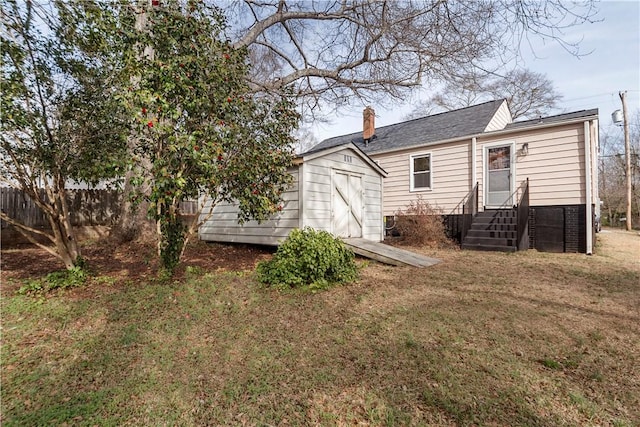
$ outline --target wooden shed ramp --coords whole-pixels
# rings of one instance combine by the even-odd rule
[[[440,260],[423,256],[419,254],[406,250],[390,246],[383,243],[373,241],[361,238],[343,238],[344,243],[357,254],[384,263],[397,266],[407,265],[417,267],[426,267],[437,264]]]

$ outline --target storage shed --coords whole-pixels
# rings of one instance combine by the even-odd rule
[[[199,238],[205,241],[247,243],[273,245],[277,245],[284,240],[293,229],[308,227],[329,232],[338,237],[359,237],[378,242],[384,240],[383,208],[382,204],[383,180],[387,173],[352,142],[343,145],[308,152],[300,155],[294,159],[294,165],[289,171],[294,179],[290,189],[283,194],[283,209],[268,220],[261,223],[254,221],[248,221],[243,224],[238,224],[238,204],[230,203],[220,203],[214,207],[213,214],[199,229]],[[208,205],[203,211],[208,212]]]

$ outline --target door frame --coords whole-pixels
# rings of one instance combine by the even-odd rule
[[[336,182],[335,178],[337,174],[346,175],[347,177],[347,186],[349,186],[349,182],[353,176],[360,179],[360,198],[361,206],[359,214],[359,218],[356,218],[356,222],[359,222],[360,230],[360,237],[364,236],[365,232],[364,228],[365,224],[365,203],[364,174],[337,168],[331,168],[331,195],[330,193],[331,200],[331,231],[334,236],[338,236],[335,227],[335,198],[337,195]],[[353,210],[351,204],[351,200],[353,196],[349,194],[348,196],[349,200],[348,204],[349,212],[349,220],[350,222]],[[348,234],[351,234],[350,229]]]
[[[504,202],[500,205],[488,205],[488,192],[489,188],[488,181],[488,149],[494,148],[510,146],[510,187],[509,191],[510,197],[513,197],[516,187],[515,183],[516,183],[516,143],[513,139],[507,141],[500,141],[487,144],[483,144],[482,153],[483,181],[483,204],[484,208],[499,208],[504,206]],[[510,207],[514,204],[512,199],[511,203],[507,205]]]

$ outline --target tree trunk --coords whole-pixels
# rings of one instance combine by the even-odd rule
[[[49,194],[54,198],[51,203],[56,205],[55,212],[46,212],[53,234],[53,241],[58,256],[68,270],[76,267],[81,254],[72,226],[64,186],[59,186]]]
[[[138,203],[132,202],[131,195],[138,192],[144,195],[148,195],[148,184],[143,185],[141,188],[137,189],[131,184],[131,180],[135,175],[135,171],[128,171],[125,177],[125,183],[123,191],[120,210],[116,224],[112,228],[109,237],[117,243],[126,243],[141,238],[156,238],[156,234],[153,222],[148,219],[148,203],[144,200]]]
[[[54,241],[58,255],[61,260],[67,269],[71,269],[77,266],[78,259],[81,255],[80,250],[73,235],[69,235],[61,230],[65,227],[61,224],[53,224],[54,230]]]
[[[139,164],[128,170],[125,176],[125,182],[122,201],[117,223],[111,229],[110,237],[117,243],[123,243],[135,240],[139,238],[152,237],[157,238],[157,234],[154,230],[153,224],[148,218],[149,204],[145,201],[141,201],[137,204],[132,202],[131,197],[136,191],[139,195],[146,196],[150,193],[149,179],[151,168],[151,162],[148,158],[143,156]],[[152,5],[151,0],[146,0],[137,4],[135,30],[143,32],[149,23],[147,21],[146,8]],[[135,188],[132,184],[132,179],[138,176],[134,167],[140,167],[143,172],[145,180],[141,188]],[[130,135],[127,144],[128,151],[134,159],[137,143],[135,135]],[[144,56],[148,58],[153,56],[153,50],[149,47],[144,47]],[[135,76],[131,78],[131,86],[138,87],[139,77]]]

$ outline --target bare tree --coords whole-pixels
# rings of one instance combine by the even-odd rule
[[[426,100],[419,103],[407,117],[416,118],[436,112],[452,110],[469,106],[494,99],[507,99],[513,119],[524,118],[535,118],[549,113],[558,107],[558,102],[563,98],[554,88],[552,82],[543,74],[524,69],[509,71],[505,76],[477,75],[472,75],[457,77],[453,79],[442,89]]]
[[[605,214],[604,223],[608,225],[616,225],[621,217],[626,216],[626,196],[624,142],[621,129],[600,129],[599,193],[603,204],[602,209]],[[630,116],[630,138],[632,201],[631,205],[632,209],[633,223],[637,225],[640,221],[640,109]]]
[[[522,118],[534,118],[547,114],[558,107],[558,102],[563,98],[560,94],[556,92],[551,81],[543,74],[534,72],[529,70],[513,70],[503,78],[493,80],[487,87],[487,90],[494,99],[507,99],[513,119]]]
[[[427,83],[451,80],[486,68],[488,63],[498,63],[498,67],[517,57],[532,36],[560,43],[570,54],[581,55],[578,46],[563,40],[563,30],[571,26],[593,21],[596,11],[591,1],[570,3],[561,0],[539,1],[508,1],[474,2],[429,0],[385,1],[308,1],[300,2],[243,0],[226,8],[232,27],[235,47],[249,47],[254,68],[251,83],[256,91],[271,92],[293,85],[302,105],[314,112],[319,106],[338,108],[354,96],[369,101],[387,99],[403,99],[408,92]]]
[[[624,211],[625,207],[624,178],[624,163],[620,153],[623,146],[620,139],[612,133],[601,129],[599,143],[600,147],[599,170],[599,192],[600,198],[603,202],[602,209],[603,220],[606,225],[613,225],[617,222],[620,215],[619,213]]]
[[[295,152],[299,154],[303,153],[309,150],[320,142],[317,138],[312,131],[310,127],[306,126],[303,126],[298,128],[295,134],[296,143]]]

